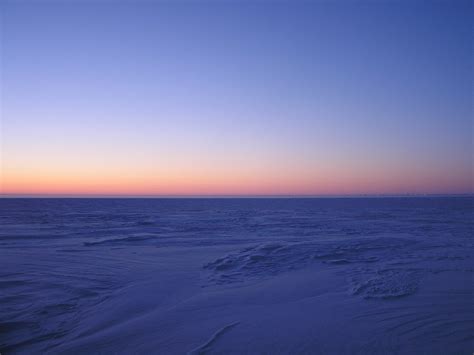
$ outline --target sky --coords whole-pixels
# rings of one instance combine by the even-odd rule
[[[473,192],[472,28],[474,17],[472,1],[385,1],[381,0],[271,1],[78,1],[42,1],[8,0],[0,2],[1,76],[0,194],[33,195],[340,195],[363,194],[452,194]]]

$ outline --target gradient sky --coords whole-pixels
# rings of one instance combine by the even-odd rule
[[[4,1],[0,4],[2,57],[1,194],[128,194],[132,195],[281,194],[305,195],[336,194],[473,193],[472,166],[473,162],[472,49],[473,10],[472,1],[254,1],[173,1],[17,1]]]

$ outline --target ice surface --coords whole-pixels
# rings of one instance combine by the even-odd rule
[[[300,199],[0,199],[0,349],[1,353],[161,353],[165,354],[236,353],[298,353],[345,354],[390,353],[471,354],[474,349],[473,257],[473,198]]]

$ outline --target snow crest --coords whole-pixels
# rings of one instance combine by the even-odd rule
[[[413,294],[417,291],[420,280],[426,273],[436,273],[444,270],[442,263],[432,264],[432,260],[449,260],[453,258],[444,251],[443,245],[421,241],[415,238],[389,237],[371,237],[352,240],[288,243],[279,242],[253,245],[217,259],[203,266],[206,273],[208,284],[220,285],[264,279],[283,273],[312,266],[323,268],[338,268],[348,278],[348,290],[350,294],[367,299],[386,299],[403,297]],[[424,267],[423,261],[427,261]]]

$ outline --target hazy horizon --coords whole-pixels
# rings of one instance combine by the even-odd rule
[[[446,194],[416,194],[407,193],[403,194],[353,194],[339,195],[335,194],[319,195],[118,195],[78,194],[74,195],[70,194],[35,194],[37,195],[29,194],[22,195],[16,194],[4,194],[0,195],[0,198],[75,198],[108,199],[106,198],[127,199],[129,198],[134,199],[240,199],[252,198],[259,199],[259,198],[266,199],[278,198],[286,199],[299,198],[303,199],[307,198],[311,199],[326,198],[406,198],[411,198],[458,197],[472,197],[474,193]]]

